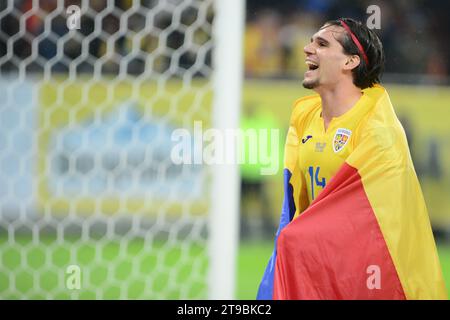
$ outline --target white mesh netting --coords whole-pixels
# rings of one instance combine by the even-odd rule
[[[172,132],[177,127],[191,128],[194,120],[202,120],[205,127],[211,125],[211,68],[213,0],[23,1],[0,1],[0,244],[0,298],[118,299],[137,298],[150,299],[207,298],[207,251],[210,172],[202,165],[174,165],[170,158]],[[68,19],[76,19],[76,12],[66,12],[70,4],[80,7],[79,29],[68,30]]]

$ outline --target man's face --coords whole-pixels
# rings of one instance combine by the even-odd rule
[[[309,70],[306,71],[304,75],[303,86],[308,89],[317,89],[329,87],[333,87],[345,76],[349,74],[347,69],[344,67],[348,61],[348,56],[344,54],[342,45],[335,39],[341,39],[344,35],[345,30],[342,27],[336,26],[325,25],[315,34],[313,36],[310,43],[303,48],[306,55],[305,61]]]

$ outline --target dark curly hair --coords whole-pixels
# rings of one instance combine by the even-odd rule
[[[364,24],[351,18],[340,18],[342,19],[332,20],[325,23],[324,26],[342,26],[341,20],[345,22],[351,31],[356,37],[362,46],[367,57],[368,62],[367,64],[362,54],[348,32],[345,32],[345,36],[335,39],[342,45],[345,54],[352,55],[358,55],[360,58],[360,64],[352,70],[353,76],[353,83],[359,88],[364,89],[372,86],[377,83],[380,83],[380,79],[384,68],[385,58],[382,44],[376,33]]]

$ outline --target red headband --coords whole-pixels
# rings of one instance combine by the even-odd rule
[[[369,65],[368,57],[367,56],[361,44],[357,38],[354,34],[350,29],[348,25],[341,19],[340,18],[340,22],[342,26],[350,35],[353,41],[357,47],[359,51],[362,55],[367,65]]]

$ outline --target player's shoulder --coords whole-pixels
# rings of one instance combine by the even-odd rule
[[[361,121],[355,133],[355,144],[366,143],[371,140],[378,149],[394,148],[403,151],[408,149],[406,136],[402,125],[398,119],[386,89],[380,85],[377,85],[365,91],[371,100],[370,106],[368,106],[370,110]]]
[[[297,122],[301,121],[310,116],[318,108],[320,108],[321,98],[317,93],[312,95],[304,96],[294,101],[293,105],[291,118],[291,122]]]
[[[392,131],[398,134],[404,134],[403,128],[397,116],[393,106],[390,99],[389,95],[386,89],[380,85],[376,85],[368,91],[371,95],[373,106],[371,111],[367,115],[365,121],[363,121],[364,125],[364,130],[368,132],[378,132],[388,130]]]
[[[384,112],[382,114],[374,112],[366,119],[356,133],[354,145],[362,147],[366,149],[365,154],[375,156],[380,161],[390,162],[405,165],[408,160],[409,149],[405,133],[403,127],[394,112],[392,114]]]
[[[320,104],[321,99],[319,95],[320,94],[312,94],[314,95],[309,95],[296,99],[293,105],[293,110],[301,110],[304,112],[313,108],[319,104]]]

